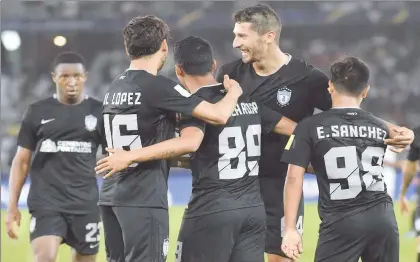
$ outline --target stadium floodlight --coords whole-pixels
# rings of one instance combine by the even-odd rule
[[[21,40],[19,35],[17,31],[10,30],[6,30],[1,33],[1,40],[4,46],[7,51],[14,51],[20,48],[21,44]]]
[[[53,40],[54,44],[57,46],[62,47],[62,46],[66,45],[67,41],[66,37],[62,36],[55,36]]]

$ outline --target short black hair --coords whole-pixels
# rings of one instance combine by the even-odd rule
[[[152,55],[156,53],[160,48],[163,41],[169,37],[169,27],[164,21],[159,18],[155,16],[145,16],[143,17],[135,17],[128,23],[124,29],[123,34],[124,38],[124,42],[131,60],[137,59],[146,56]]]
[[[233,19],[235,23],[242,23],[247,22],[252,24],[254,30],[260,35],[262,35],[270,31],[276,32],[276,39],[278,43],[282,26],[280,18],[276,13],[270,6],[262,4],[258,4],[256,5],[250,6],[238,11],[233,14]]]
[[[82,64],[85,69],[86,69],[86,64],[85,60],[81,54],[74,52],[63,52],[59,54],[55,57],[52,67],[53,72],[59,64],[73,64],[78,63]]]
[[[361,94],[368,84],[370,73],[368,66],[360,59],[356,57],[348,56],[333,63],[330,68],[331,74],[331,81],[336,89],[339,91],[343,91],[349,94],[357,96]]]
[[[210,43],[206,40],[199,37],[190,36],[174,44],[174,57],[175,63],[181,67],[183,71],[189,75],[197,75],[202,76],[212,72],[213,60],[213,56],[211,47]]]

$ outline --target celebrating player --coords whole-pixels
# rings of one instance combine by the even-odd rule
[[[348,57],[334,63],[331,67],[331,80],[328,90],[331,94],[333,107],[332,109],[306,119],[300,122],[288,142],[281,160],[289,164],[285,189],[285,230],[282,249],[290,258],[297,258],[302,250],[301,234],[295,228],[302,189],[305,170],[309,163],[312,163],[317,179],[320,197],[318,208],[321,221],[318,243],[315,256],[316,262],[356,261],[385,262],[399,262],[399,239],[398,228],[393,208],[393,202],[387,191],[383,175],[383,160],[387,146],[384,142],[394,130],[389,130],[385,122],[360,109],[360,104],[368,92],[369,69],[362,61],[354,57]]]
[[[58,249],[61,243],[65,243],[73,248],[73,262],[90,262],[95,261],[99,246],[100,213],[97,206],[98,198],[98,188],[94,170],[97,150],[103,140],[102,107],[100,102],[84,96],[83,91],[87,75],[85,61],[79,54],[69,52],[58,55],[54,63],[52,78],[56,85],[56,94],[52,97],[36,102],[29,107],[24,117],[18,137],[18,148],[12,164],[9,184],[10,190],[10,198],[6,218],[6,223],[8,234],[11,238],[17,238],[18,234],[16,226],[20,226],[21,216],[18,207],[18,200],[29,170],[31,178],[30,192],[28,198],[28,207],[31,214],[30,227],[30,238],[36,262],[52,262],[56,260]]]
[[[414,131],[416,135],[415,141],[411,144],[407,158],[403,166],[403,182],[399,198],[400,202],[400,207],[403,214],[407,214],[409,212],[408,205],[405,195],[412,180],[415,176],[417,174],[420,157],[420,127],[417,127]],[[418,199],[417,207],[415,212],[414,227],[416,231],[417,239],[417,250],[418,256],[417,261],[420,262],[420,198]]]
[[[233,31],[235,35],[233,47],[241,50],[242,58],[222,66],[219,70],[217,80],[221,80],[225,74],[238,81],[244,92],[249,94],[255,99],[269,108],[278,112],[296,122],[300,121],[313,114],[315,108],[326,110],[331,108],[331,97],[327,90],[329,79],[324,73],[292,55],[284,53],[280,50],[279,39],[282,26],[280,20],[273,9],[265,5],[255,5],[236,12],[233,16],[235,26]],[[272,132],[268,134],[262,134],[262,140],[260,168],[260,184],[265,206],[267,219],[266,244],[266,250],[269,262],[275,262],[290,261],[281,250],[281,245],[284,225],[283,192],[287,170],[287,164],[280,161],[285,146],[288,140],[287,136],[279,136]],[[386,142],[396,146],[399,152],[413,141],[414,136],[411,130],[397,127],[401,134],[394,139]],[[299,232],[303,233],[303,217],[304,211],[303,198],[301,198],[298,213],[297,227]],[[395,125],[387,124],[392,128],[397,128]]]
[[[214,124],[225,124],[235,109],[238,97],[243,93],[240,86],[232,81],[227,80],[230,84],[225,86],[228,90],[226,96],[214,105],[192,95],[178,84],[162,76],[157,76],[158,71],[163,67],[168,51],[168,26],[156,16],[134,17],[124,29],[124,41],[127,53],[131,59],[130,68],[113,81],[109,92],[105,95],[103,112],[107,144],[109,148],[132,150],[152,145],[174,137],[176,120],[175,112],[191,115]],[[160,158],[147,159],[156,160],[144,163],[133,163],[129,168],[105,179],[100,192],[100,204],[105,232],[105,242],[108,260],[122,262],[164,261],[167,255],[168,247],[169,228],[167,194],[167,181],[169,173],[169,162]],[[163,155],[169,157],[174,155],[174,151],[166,150]],[[96,171],[101,172],[101,164]]]

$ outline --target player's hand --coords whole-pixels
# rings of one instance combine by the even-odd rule
[[[108,172],[103,178],[105,179],[112,176],[115,173],[127,168],[128,167],[132,164],[130,152],[120,149],[106,148],[106,151],[108,151],[110,155],[98,161],[95,170],[97,174]]]
[[[19,238],[18,237],[18,227],[20,227],[21,218],[21,214],[18,208],[17,207],[13,207],[8,209],[6,214],[6,218],[5,219],[7,232],[10,238],[15,239]]]
[[[243,92],[241,87],[238,82],[232,79],[230,79],[228,75],[224,75],[224,79],[223,84],[225,88],[229,93],[231,92],[235,93],[238,97],[241,96]]]
[[[391,146],[390,150],[394,152],[399,153],[401,152],[411,144],[414,140],[415,136],[413,131],[405,127],[396,127],[389,131],[392,138],[387,139],[383,142],[388,145]]]
[[[284,253],[290,258],[294,260],[298,259],[303,252],[303,247],[302,238],[301,236],[296,229],[286,229],[285,232],[282,242],[281,248]]]
[[[409,213],[409,209],[407,199],[406,200],[405,196],[400,195],[399,201],[400,203],[400,210],[403,215],[408,215]]]

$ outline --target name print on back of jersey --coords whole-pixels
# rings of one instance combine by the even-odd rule
[[[141,94],[140,92],[117,92],[119,93],[114,93],[113,92],[112,97],[110,100],[109,93],[106,93],[103,103],[103,105],[109,105],[107,104],[118,105],[139,105],[141,104],[140,100]]]
[[[233,116],[237,116],[247,114],[258,114],[258,106],[256,102],[252,102],[250,103],[238,103],[232,115]]]
[[[373,126],[366,126],[344,125],[332,125],[328,127],[321,126],[317,127],[317,133],[318,139],[322,139],[331,137],[335,138],[339,137],[342,138],[367,138],[372,139],[385,140],[387,136],[387,131],[381,128]]]

